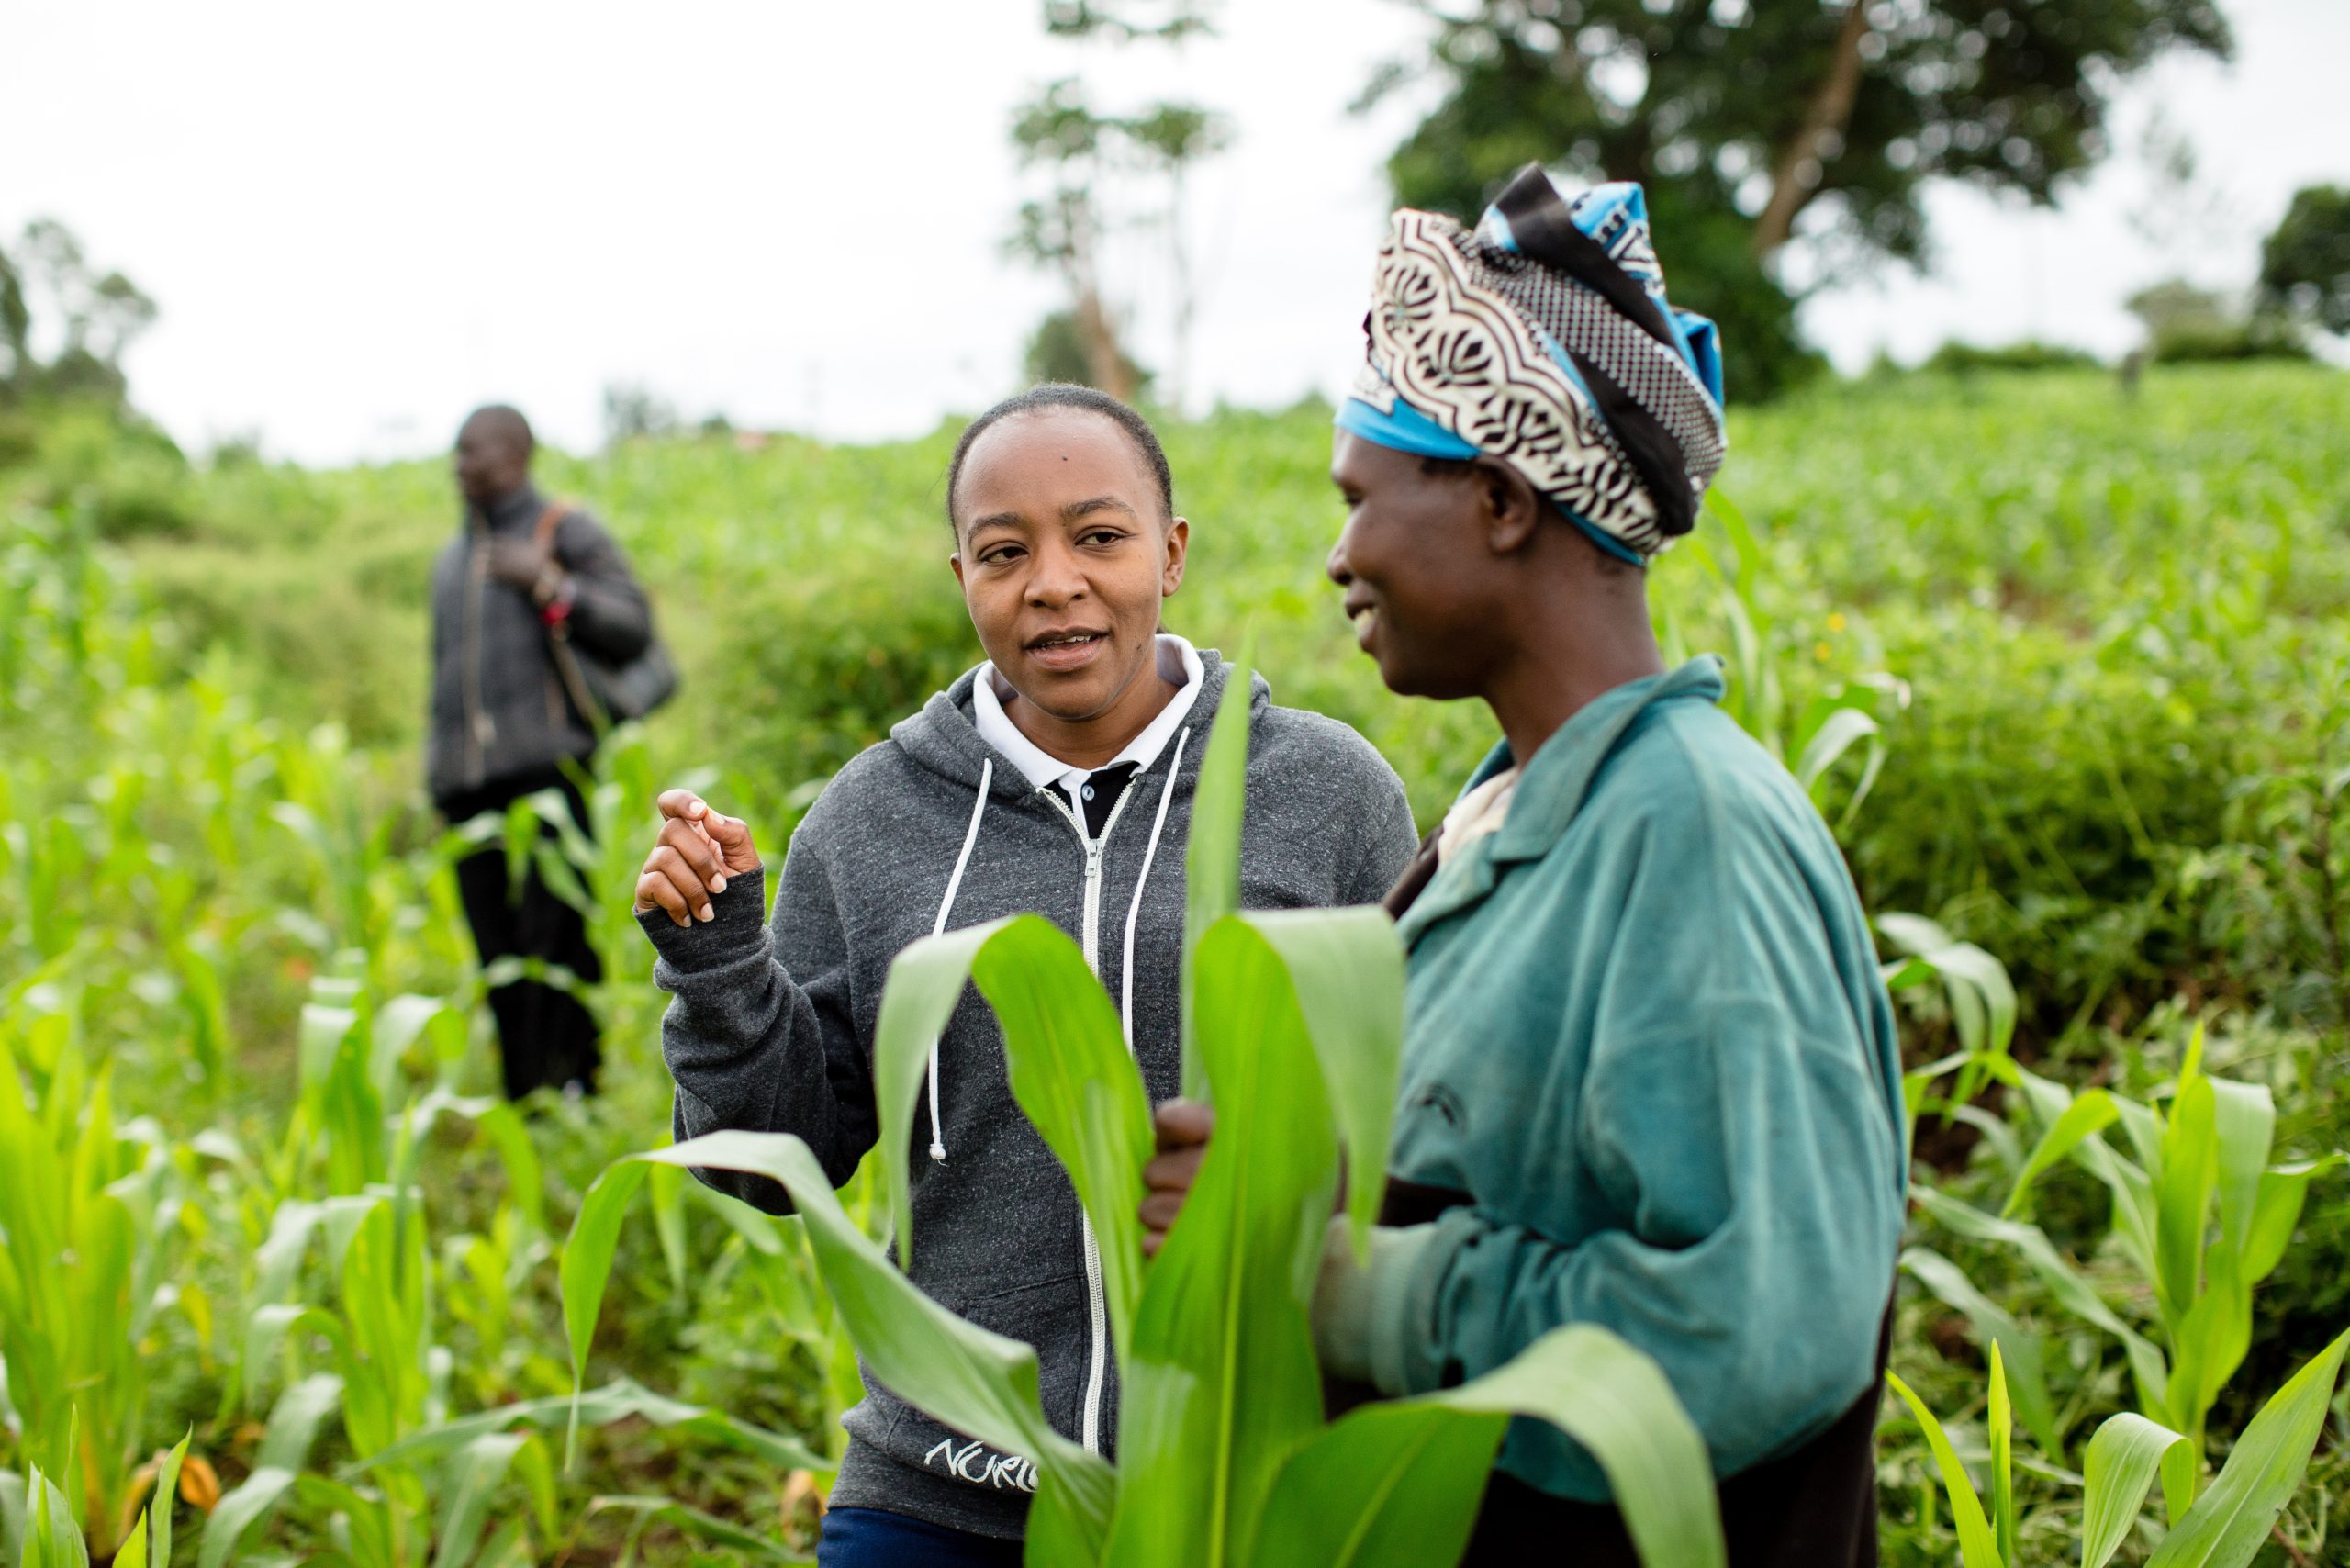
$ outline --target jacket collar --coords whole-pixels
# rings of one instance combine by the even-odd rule
[[[479,527],[495,535],[531,531],[546,506],[546,498],[527,480],[522,486],[484,507],[466,505],[465,517],[468,528]]]
[[[1427,925],[1486,896],[1506,865],[1542,857],[1559,842],[1577,816],[1598,770],[1650,708],[1681,698],[1718,702],[1725,689],[1718,657],[1703,654],[1672,670],[1615,688],[1586,705],[1549,738],[1521,771],[1505,823],[1497,832],[1469,846],[1446,864],[1399,924],[1407,946]],[[1498,744],[1472,774],[1464,793],[1509,766],[1512,758],[1506,741]]]

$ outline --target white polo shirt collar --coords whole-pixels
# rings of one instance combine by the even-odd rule
[[[982,739],[1013,764],[1034,787],[1059,786],[1083,821],[1083,791],[1091,772],[1050,756],[1013,725],[1004,710],[1002,700],[1015,693],[990,661],[977,668],[973,688],[974,724]],[[1104,768],[1133,762],[1138,774],[1155,762],[1187,719],[1204,683],[1204,666],[1195,648],[1181,636],[1162,633],[1156,639],[1158,673],[1168,680],[1181,683],[1159,711]]]

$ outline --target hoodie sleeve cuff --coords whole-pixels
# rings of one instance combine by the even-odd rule
[[[1407,1369],[1419,1359],[1413,1301],[1426,1293],[1416,1288],[1421,1268],[1437,1238],[1437,1225],[1373,1228],[1367,1262],[1358,1263],[1349,1244],[1347,1220],[1341,1215],[1329,1226],[1313,1308],[1315,1348],[1324,1369],[1337,1377],[1372,1383],[1383,1395],[1397,1396],[1416,1392]]]
[[[678,926],[665,911],[655,908],[636,916],[665,968],[677,975],[695,975],[725,969],[766,955],[768,949],[765,868],[730,878],[724,891],[711,895],[711,920]]]

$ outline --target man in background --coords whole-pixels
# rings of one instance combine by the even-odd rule
[[[582,710],[553,645],[559,635],[610,664],[642,654],[652,637],[650,606],[614,542],[590,517],[544,498],[530,482],[534,440],[525,417],[509,406],[479,408],[464,421],[453,458],[464,510],[460,531],[436,559],[432,580],[432,671],[428,746],[428,782],[435,804],[452,823],[496,812],[534,790],[558,790],[584,832],[588,826],[584,801],[563,769],[566,759],[586,767],[593,757],[598,726]],[[532,867],[520,887],[510,886],[502,842],[495,838],[456,866],[463,902],[484,968],[509,956],[560,967],[584,984],[601,979],[582,914],[556,895]],[[509,1099],[548,1085],[573,1096],[591,1092],[600,1058],[595,1018],[577,999],[553,985],[520,978],[489,991]]]

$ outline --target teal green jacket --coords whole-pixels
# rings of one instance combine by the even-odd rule
[[[1406,1043],[1391,1174],[1470,1196],[1433,1223],[1382,1234],[1368,1282],[1372,1381],[1391,1395],[1432,1390],[1495,1368],[1557,1325],[1591,1322],[1613,1330],[1660,1362],[1726,1476],[1790,1450],[1825,1428],[1869,1387],[1904,1215],[1906,1144],[1896,1031],[1866,920],[1835,841],[1789,773],[1719,710],[1719,664],[1706,657],[1609,692],[1573,716],[1524,767],[1502,828],[1452,854],[1400,923],[1410,953]],[[1555,1496],[1602,1502],[1609,1489],[1591,1456],[1549,1424],[1517,1420],[1503,1448],[1502,1469]],[[1481,767],[1472,786],[1510,762],[1505,745]]]

